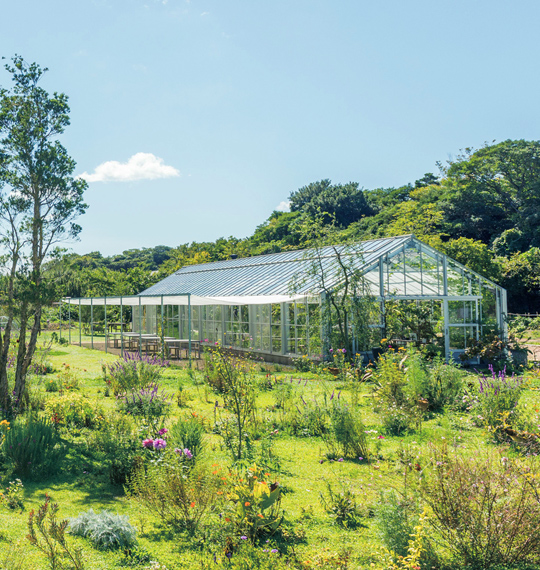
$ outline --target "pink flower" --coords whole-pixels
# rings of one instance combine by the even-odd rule
[[[166,428],[161,428],[163,429],[159,430],[158,434],[161,436],[165,435],[169,430]]]
[[[378,438],[379,439],[383,439],[386,438],[382,435],[379,435]]]
[[[154,444],[154,440],[152,439],[145,439],[142,443],[143,447],[146,448],[153,448]]]
[[[153,441],[153,445],[154,449],[159,450],[165,449],[166,445],[166,441],[164,439],[158,438]]]

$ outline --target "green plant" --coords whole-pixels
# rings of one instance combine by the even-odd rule
[[[475,568],[489,568],[497,564],[540,563],[540,483],[535,471],[536,465],[531,462],[510,459],[494,452],[469,457],[444,447],[431,449],[431,469],[425,470],[420,488],[424,501],[428,504],[433,514],[430,518],[430,522],[437,534],[438,538],[456,556],[456,563],[462,567],[468,564]]]
[[[179,419],[176,423],[172,425],[169,431],[169,439],[174,445],[182,449],[189,449],[194,458],[198,458],[202,452],[204,444],[203,440],[204,436],[204,428],[200,421],[192,416],[188,416],[183,419]]]
[[[116,515],[104,510],[100,513],[96,513],[91,509],[85,513],[81,514],[77,517],[70,520],[69,529],[72,534],[89,538],[96,547],[103,550],[116,549],[120,548],[125,549],[131,548],[136,543],[136,529],[130,524],[128,516]]]
[[[407,496],[400,496],[395,491],[380,492],[380,498],[376,512],[376,520],[378,529],[382,540],[386,548],[397,557],[405,557],[408,552],[410,537],[413,535],[415,526],[419,523],[419,511],[417,502]]]
[[[28,526],[29,531],[27,538],[29,542],[47,556],[51,570],[84,570],[83,558],[81,549],[77,547],[70,547],[66,539],[65,532],[70,521],[66,520],[58,522],[57,515],[59,509],[58,504],[50,504],[50,498],[46,496],[45,503],[39,507],[37,513],[33,510],[29,513]]]
[[[7,463],[11,465],[14,473],[23,478],[35,479],[50,475],[56,472],[60,467],[65,454],[65,448],[54,426],[47,421],[30,417],[26,418],[19,418],[11,425],[11,429],[7,431],[2,449],[3,455]]]
[[[218,490],[221,486],[222,481],[203,464],[183,461],[184,454],[169,451],[165,453],[162,461],[152,463],[145,469],[136,469],[129,479],[126,488],[127,492],[144,507],[161,518],[167,524],[179,529],[185,529],[191,533],[196,531],[201,520],[215,505]]]
[[[24,508],[23,493],[23,485],[20,479],[15,479],[14,481],[10,481],[6,490],[4,494],[0,493],[0,503],[3,502],[5,503],[7,507],[13,510],[20,508],[21,510]]]
[[[122,412],[131,416],[137,421],[148,427],[151,434],[155,434],[158,430],[158,426],[163,423],[170,412],[171,402],[171,397],[163,391],[160,392],[160,386],[157,384],[153,384],[135,391],[132,391],[125,395],[118,398],[117,403],[118,407]]]
[[[59,390],[59,386],[58,381],[54,378],[48,378],[45,382],[44,387],[45,385],[45,391],[48,392],[58,392]]]
[[[99,417],[102,417],[102,411],[87,398],[77,393],[70,392],[48,399],[45,406],[45,410],[47,415],[54,424],[67,427],[93,427],[97,422]]]
[[[344,402],[339,400],[339,395],[338,398],[333,399],[330,411],[331,427],[329,433],[324,436],[324,440],[327,447],[327,456],[331,459],[337,459],[338,457],[355,459],[362,458],[369,459],[369,449],[365,431],[365,427],[361,419],[357,410],[354,410]]]
[[[358,526],[361,515],[356,499],[356,495],[350,489],[342,485],[342,489],[339,493],[334,490],[330,482],[326,481],[326,493],[320,492],[320,498],[322,506],[338,526],[349,528],[354,528]]]
[[[269,484],[265,480],[271,473],[266,473],[259,467],[255,465],[244,471],[236,470],[231,473],[231,489],[226,496],[234,507],[231,513],[233,521],[240,534],[244,534],[253,542],[262,535],[275,533],[283,521],[283,513],[281,507],[281,489],[277,482]]]
[[[509,439],[504,431],[506,427],[515,425],[518,414],[518,405],[524,389],[524,383],[523,378],[506,375],[505,370],[498,373],[490,366],[491,375],[483,375],[479,379],[476,394],[477,398],[472,409],[477,424],[485,426],[493,433],[495,438],[503,441]]]
[[[152,357],[142,354],[125,352],[124,358],[120,359],[108,366],[102,365],[103,374],[105,383],[111,388],[115,396],[122,395],[157,385],[161,379],[165,368],[168,367],[168,362],[162,360],[156,357]]]
[[[223,394],[224,402],[224,407],[231,415],[227,420],[222,422],[221,432],[226,446],[229,450],[234,460],[241,460],[245,452],[244,448],[246,431],[246,424],[255,411],[255,384],[252,372],[252,365],[244,359],[237,358],[220,347],[206,351],[205,371],[207,380],[212,387],[220,389]]]
[[[380,414],[383,425],[388,434],[399,435],[413,429],[420,424],[423,412],[415,398],[411,396],[408,388],[405,364],[408,357],[403,352],[391,350],[380,356],[373,378],[375,385],[374,392],[375,404],[374,409]]]
[[[301,372],[310,372],[313,364],[311,360],[308,355],[304,355],[297,358],[293,358],[293,364],[296,371]]]

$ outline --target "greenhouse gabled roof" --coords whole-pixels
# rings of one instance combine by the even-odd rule
[[[198,265],[186,266],[144,291],[139,295],[172,295],[186,293],[203,297],[258,297],[285,296],[291,294],[291,284],[294,278],[306,274],[312,266],[314,259],[319,259],[324,271],[329,272],[329,280],[331,284],[333,267],[335,263],[335,254],[334,247],[339,251],[346,252],[347,245],[327,246],[317,252],[313,249],[289,251],[244,258],[233,259]],[[397,236],[355,243],[353,255],[358,259],[358,269],[371,267],[382,257],[400,250],[404,245],[415,239],[412,235]],[[294,292],[298,294],[320,294],[320,287],[315,280],[305,279]]]

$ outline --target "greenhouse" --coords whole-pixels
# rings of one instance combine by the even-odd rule
[[[396,342],[439,343],[447,358],[460,356],[469,344],[488,330],[505,334],[507,306],[506,290],[409,235],[355,243],[232,259],[199,265],[186,266],[136,296],[84,298],[66,298],[61,301],[62,326],[67,328],[70,342],[101,349],[119,351],[133,350],[165,355],[169,358],[191,358],[195,350],[198,356],[204,347],[217,344],[241,352],[255,353],[265,360],[285,363],[304,355],[316,360],[327,358],[332,347],[340,348],[338,338],[350,338],[350,349],[359,353],[374,350],[389,333]],[[393,316],[399,306],[413,308],[424,307],[431,327],[392,332]],[[354,303],[343,328],[343,312],[347,296],[363,300],[363,319],[353,319]]]

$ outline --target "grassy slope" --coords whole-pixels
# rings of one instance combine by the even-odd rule
[[[365,503],[366,509],[378,501],[377,489],[401,486],[402,481],[394,462],[385,460],[395,458],[398,448],[407,448],[414,456],[424,450],[428,442],[454,442],[473,454],[486,445],[484,433],[471,425],[464,414],[447,414],[424,422],[422,430],[402,438],[387,437],[379,441],[383,460],[374,465],[350,462],[318,462],[325,450],[321,438],[295,438],[284,434],[279,436],[275,448],[282,461],[281,484],[289,490],[283,500],[288,519],[295,522],[295,527],[305,529],[307,539],[296,547],[304,560],[311,560],[326,548],[330,554],[348,550],[352,552],[350,568],[369,568],[381,546],[372,517],[364,517],[364,526],[354,530],[345,530],[333,525],[320,505],[319,494],[326,480],[337,484],[341,481],[351,485]],[[90,508],[97,510],[104,508],[130,516],[130,521],[142,531],[139,535],[140,543],[170,569],[195,567],[197,555],[187,547],[186,540],[174,536],[153,517],[142,513],[138,507],[123,496],[121,489],[111,487],[104,475],[95,472],[95,466],[86,464],[82,461],[71,471],[63,471],[54,480],[25,484],[25,511],[19,513],[0,506],[0,552],[9,547],[7,540],[19,540],[29,568],[48,568],[45,558],[24,541],[29,510],[40,505],[46,492],[59,503],[61,517],[71,517]],[[114,361],[115,357],[75,346],[55,346],[49,357],[56,370],[67,364],[76,370],[81,381],[80,391],[106,408],[114,406],[114,398],[104,398],[102,393],[101,363]],[[203,385],[194,385],[184,370],[170,369],[166,371],[165,388],[175,392],[180,381],[193,399],[188,403],[191,410],[208,418],[211,426],[213,419],[213,403],[220,397],[208,392]],[[294,379],[295,389],[306,398],[322,398],[324,392],[343,389],[342,397],[351,398],[346,386],[308,374],[276,373]],[[98,552],[84,539],[70,538],[84,548],[88,560],[87,569],[113,568],[120,554]],[[380,431],[377,416],[372,412],[368,386],[362,386],[358,397],[367,429]],[[227,459],[219,444],[219,436],[208,435],[207,457],[225,467]],[[261,392],[257,401],[260,409],[273,403],[273,392]],[[528,391],[526,397],[537,406],[540,401],[538,391]],[[177,417],[187,412],[175,405],[173,414]],[[371,434],[373,448],[377,442],[377,434]],[[298,385],[297,378],[308,379],[306,387],[305,380]]]

